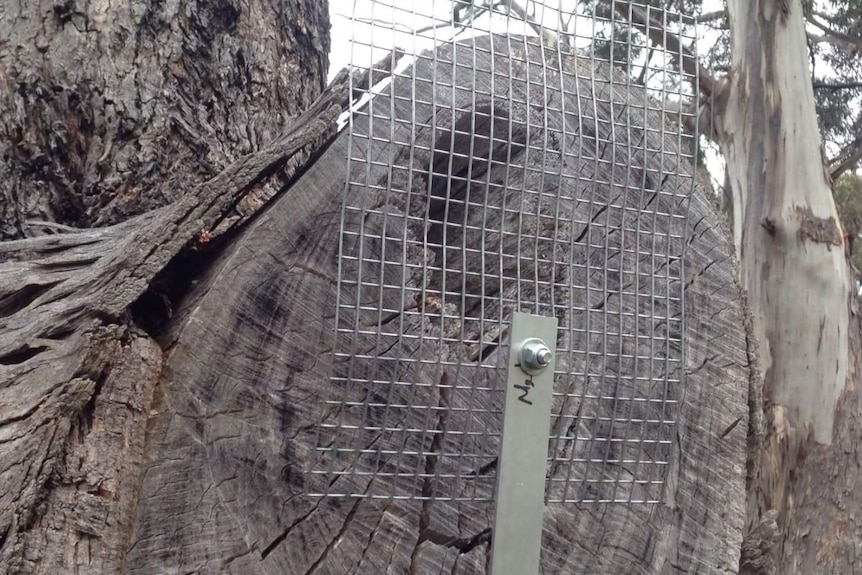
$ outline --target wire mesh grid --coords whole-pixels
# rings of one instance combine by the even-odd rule
[[[696,125],[696,78],[685,72],[683,47],[674,53],[649,41],[655,21],[693,45],[693,21],[679,14],[626,2],[479,2],[371,0],[356,3],[352,20],[352,66],[366,74],[352,73],[352,94],[362,96],[348,116],[348,172],[342,218],[329,420],[319,426],[313,475],[318,476],[316,496],[468,501],[492,501],[500,440],[509,326],[513,310],[558,317],[553,411],[548,446],[546,497],[547,502],[657,502],[666,476],[682,394],[683,360],[683,256],[686,245],[688,198],[694,184],[695,144],[682,125]]]

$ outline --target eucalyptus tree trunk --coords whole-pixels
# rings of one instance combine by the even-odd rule
[[[315,0],[268,3],[136,2],[113,5],[42,2],[4,7],[2,33],[13,40],[0,47],[0,124],[3,128],[0,188],[4,238],[24,238],[0,243],[0,573],[233,573],[245,575],[295,573],[487,573],[491,507],[440,501],[429,503],[372,500],[318,501],[306,497],[314,427],[330,416],[324,402],[330,375],[341,200],[346,174],[347,136],[332,133],[337,116],[357,94],[348,94],[344,74],[323,90],[328,44],[326,5]],[[543,569],[550,573],[733,573],[739,564],[744,520],[749,389],[756,389],[744,301],[736,282],[731,247],[708,191],[698,187],[692,194],[683,281],[686,312],[684,401],[676,411],[678,426],[666,453],[659,502],[653,505],[547,505],[543,537]],[[508,145],[516,155],[528,138],[541,146],[561,134],[587,142],[583,154],[559,154],[583,183],[567,185],[562,203],[581,228],[557,230],[566,238],[583,237],[636,260],[616,267],[618,290],[608,290],[608,261],[589,262],[584,279],[600,300],[572,302],[587,311],[615,305],[623,318],[615,329],[638,332],[623,345],[630,357],[645,353],[640,340],[669,328],[670,318],[635,319],[644,314],[621,299],[633,266],[669,278],[667,267],[680,264],[647,251],[640,233],[672,234],[657,223],[656,214],[679,211],[678,192],[691,166],[672,168],[657,150],[664,118],[619,112],[643,94],[622,95],[608,88],[608,73],[534,43],[498,38],[499,53],[462,47],[459,58],[485,72],[468,74],[465,84],[521,73],[511,98],[530,105],[510,108],[514,123],[535,109],[545,118],[529,135],[516,129]],[[427,84],[415,95],[404,81],[391,83],[378,108],[404,111],[405,93],[426,102],[448,101],[452,91]],[[434,112],[417,105],[419,131],[394,126],[395,142],[419,141],[433,151]],[[469,90],[461,94],[459,126],[472,126],[474,141],[492,141],[471,116]],[[549,81],[543,63],[579,72],[541,92],[524,87]],[[608,441],[626,438],[585,422],[584,431]],[[535,185],[551,198],[559,179],[542,177]],[[510,169],[488,168],[489,182],[505,183]],[[523,159],[522,181],[545,169]],[[625,163],[630,156],[650,169],[634,174]],[[446,70],[424,70],[424,78],[446,78]],[[531,66],[511,66],[506,60],[527,56]],[[572,417],[579,405],[561,405],[561,414]],[[628,115],[626,130],[614,131],[613,123]],[[589,177],[611,184],[596,192]],[[599,203],[584,201],[586,187],[591,188]],[[663,282],[633,287],[641,295]],[[562,98],[578,98],[563,114]],[[639,461],[655,454],[644,444]],[[629,473],[609,466],[603,474]],[[522,204],[525,222],[534,211]]]
[[[742,278],[752,310],[760,366],[764,380],[765,428],[752,430],[761,445],[753,454],[749,528],[754,532],[742,570],[751,573],[850,573],[858,570],[858,547],[862,532],[857,511],[862,503],[862,472],[858,446],[862,431],[858,383],[858,323],[842,233],[823,160],[810,75],[801,1],[797,0],[729,0],[733,66],[718,134],[734,199],[734,231]],[[777,516],[777,530],[765,527]]]

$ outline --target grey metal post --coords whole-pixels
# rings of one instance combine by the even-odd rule
[[[504,408],[500,458],[498,463],[494,525],[493,529],[491,570],[493,575],[538,575],[540,571],[540,555],[546,472],[554,373],[554,351],[557,334],[557,319],[521,313],[514,313],[509,339],[510,345]]]

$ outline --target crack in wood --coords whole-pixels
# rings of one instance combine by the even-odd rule
[[[366,543],[363,547],[362,552],[359,557],[356,564],[346,575],[357,575],[357,571],[361,568],[364,560],[370,548],[375,536],[377,535],[381,525],[392,507],[392,502],[387,502],[384,507],[380,511],[379,517],[374,527],[369,530],[368,538]],[[362,575],[360,572],[358,575]]]
[[[323,552],[306,571],[304,575],[310,575],[316,570],[318,566],[322,564],[334,547],[340,540],[350,526],[362,501],[361,499],[357,499],[353,504],[348,513],[344,521],[336,535],[329,541]]]
[[[318,510],[320,503],[319,499],[312,508],[303,515],[299,516],[261,551],[261,560],[265,560],[288,536],[292,529],[308,518],[310,515]]]
[[[437,422],[428,453],[425,457],[424,478],[421,492],[423,499],[421,505],[419,520],[419,531],[410,560],[409,575],[418,575],[419,557],[419,551],[422,543],[428,540],[430,521],[431,508],[433,501],[436,470],[442,450],[442,446],[445,439],[448,410],[451,398],[451,387],[448,369],[444,369],[437,386],[439,396],[438,405],[441,409],[437,411]]]

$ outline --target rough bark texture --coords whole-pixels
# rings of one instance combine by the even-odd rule
[[[81,228],[111,224],[178,199],[199,183],[214,176],[239,156],[262,149],[322,91],[327,73],[329,45],[327,4],[308,0],[269,3],[256,0],[136,0],[118,3],[41,0],[33,2],[10,0],[0,10],[0,123],[0,240],[38,235],[45,227],[33,222],[49,221]]]
[[[749,515],[750,538],[743,570],[747,573],[852,573],[859,570],[859,547],[862,535],[858,514],[862,484],[858,444],[861,428],[858,381],[858,322],[842,233],[820,152],[820,140],[808,67],[802,3],[796,0],[729,1],[734,71],[719,129],[722,150],[728,161],[728,175],[734,194],[737,236],[743,282],[749,294],[764,381],[765,435],[752,487]]]
[[[327,416],[322,399],[328,394],[340,204],[346,176],[346,136],[339,136],[308,170],[247,225],[225,226],[235,204],[263,185],[306,145],[319,141],[345,102],[341,84],[322,96],[306,115],[262,150],[236,162],[165,207],[108,228],[0,243],[0,572],[33,573],[486,573],[490,508],[441,502],[323,501],[306,498],[314,426]],[[734,573],[738,567],[745,508],[744,487],[752,355],[729,243],[708,194],[700,188],[692,195],[685,275],[687,379],[660,504],[652,506],[553,505],[546,509],[543,561],[545,573]],[[619,93],[612,109],[606,100],[583,114],[596,128],[593,150],[620,179],[598,198],[606,203],[620,199],[612,193],[647,175],[626,174],[624,150],[633,142],[613,140],[610,126],[627,105]],[[657,193],[631,200],[635,213],[682,209]],[[584,70],[579,98],[590,103],[603,88],[602,71]],[[625,245],[610,229],[627,221],[622,213],[606,217],[607,227],[582,230],[611,245]],[[659,165],[655,191],[680,184]],[[568,167],[587,176],[596,158],[588,155]],[[546,57],[534,47],[528,51],[534,75]],[[549,121],[570,123],[570,134],[577,133],[577,118],[557,119],[549,105]],[[442,94],[425,93],[427,101],[450,101],[451,90]],[[183,108],[179,116],[187,124],[195,114]],[[222,113],[226,126],[242,118]],[[511,73],[501,57],[499,74]],[[648,255],[638,265],[656,265]],[[635,120],[632,133],[645,133]]]
[[[5,3],[0,14],[0,135],[0,237],[9,238],[121,219],[171,201],[171,205],[116,226],[0,244],[0,532],[0,573],[118,573],[124,570],[141,472],[145,428],[154,387],[162,370],[160,347],[136,325],[152,328],[152,319],[170,316],[170,297],[189,277],[168,273],[172,282],[158,282],[158,274],[180,251],[193,257],[180,259],[181,268],[197,261],[237,219],[236,206],[243,199],[251,211],[260,201],[248,192],[266,196],[284,177],[285,160],[324,136],[342,105],[328,98],[287,131],[322,86],[328,50],[327,6],[316,1],[278,4],[132,2],[109,6],[95,3]],[[223,170],[229,161],[250,150],[260,150]],[[278,177],[266,186],[255,185],[276,170]],[[28,228],[30,217],[48,222]]]

